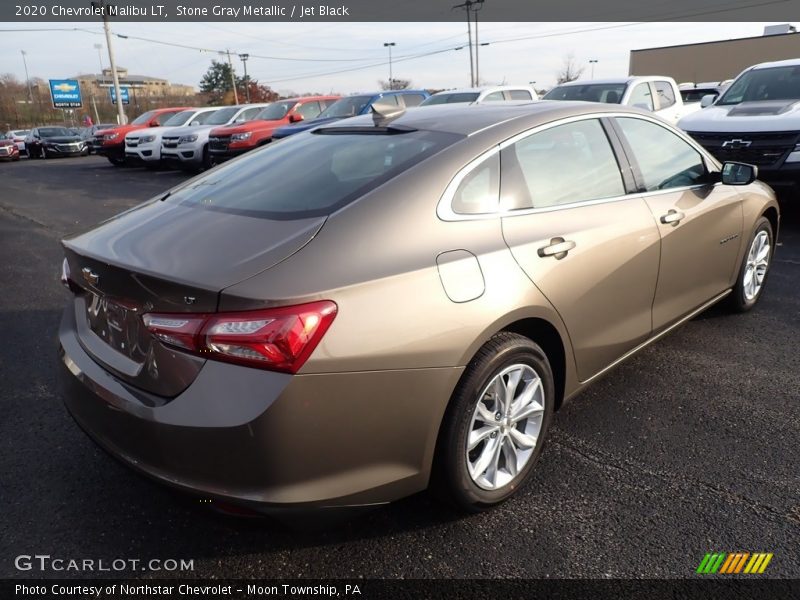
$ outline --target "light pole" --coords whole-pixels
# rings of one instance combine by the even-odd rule
[[[587,62],[589,62],[591,66],[591,77],[592,81],[594,77],[594,72],[595,64],[599,63],[597,59],[591,59]]]
[[[392,42],[387,42],[382,45],[388,48],[389,52],[389,89],[392,90],[394,89],[394,83],[392,69],[392,47],[396,46],[396,43]]]
[[[113,48],[111,41],[111,34],[108,22],[108,6],[105,0],[99,0],[91,3],[92,7],[100,10],[102,17],[107,46],[115,93],[117,112],[117,118],[120,125],[126,124],[127,120],[124,109],[119,81],[119,77],[117,72]]]
[[[224,52],[226,53],[220,52],[221,56],[227,53],[228,61],[230,69],[231,82],[234,95],[234,102],[237,106],[239,104],[238,99],[238,93],[236,87],[235,73],[234,68],[232,62],[231,53],[229,49]]]
[[[250,103],[250,98],[249,83],[246,64],[249,58],[249,54],[245,53],[246,54],[239,54],[239,57],[243,64],[245,86],[246,100],[247,103]]]
[[[28,96],[29,104],[33,102],[31,86],[30,79],[28,73],[26,58],[26,51],[21,50],[21,55],[22,55],[25,73],[28,92]]]

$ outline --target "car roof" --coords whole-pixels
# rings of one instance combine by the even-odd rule
[[[598,79],[584,80],[577,80],[556,85],[553,87],[571,86],[588,85],[603,84],[607,85],[612,84],[627,84],[635,80],[638,81],[651,81],[669,79],[669,76],[653,75],[651,76],[626,76],[622,77]]]
[[[528,85],[498,85],[496,86],[487,86],[451,89],[440,91],[433,95],[457,94],[466,93],[478,93],[511,90],[519,90],[523,89],[528,91],[532,91],[532,86]]]
[[[790,66],[800,66],[800,58],[786,60],[760,63],[753,66],[752,69],[763,69],[779,67]]]
[[[388,123],[393,128],[406,128],[454,133],[468,136],[515,120],[526,127],[534,127],[558,119],[587,114],[605,114],[619,112],[629,112],[633,114],[643,114],[642,111],[620,105],[610,105],[601,103],[568,101],[511,101],[502,103],[470,104],[444,104],[410,108]],[[328,128],[347,127],[372,127],[375,123],[372,115],[361,115],[332,123]]]

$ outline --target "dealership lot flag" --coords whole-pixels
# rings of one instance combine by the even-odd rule
[[[81,94],[79,84],[77,80],[51,80],[49,82],[53,106],[55,108],[82,108]]]

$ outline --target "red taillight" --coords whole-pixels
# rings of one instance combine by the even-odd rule
[[[144,325],[161,342],[213,359],[264,369],[296,373],[309,357],[334,319],[337,311],[337,305],[329,300],[300,305],[234,313],[196,314],[147,314],[143,316]]]

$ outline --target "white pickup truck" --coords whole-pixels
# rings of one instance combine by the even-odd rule
[[[800,187],[800,58],[754,65],[743,71],[731,85],[716,99],[704,97],[701,102],[706,107],[701,111],[683,118],[678,125],[721,161],[738,161],[758,166],[760,179],[774,187],[797,191]]]
[[[568,100],[601,102],[613,104],[622,104],[650,111],[669,122],[675,124],[683,117],[700,109],[699,103],[684,104],[677,84],[672,78],[663,76],[629,76],[629,77],[583,81],[576,81],[560,84],[544,95],[543,100]]]

